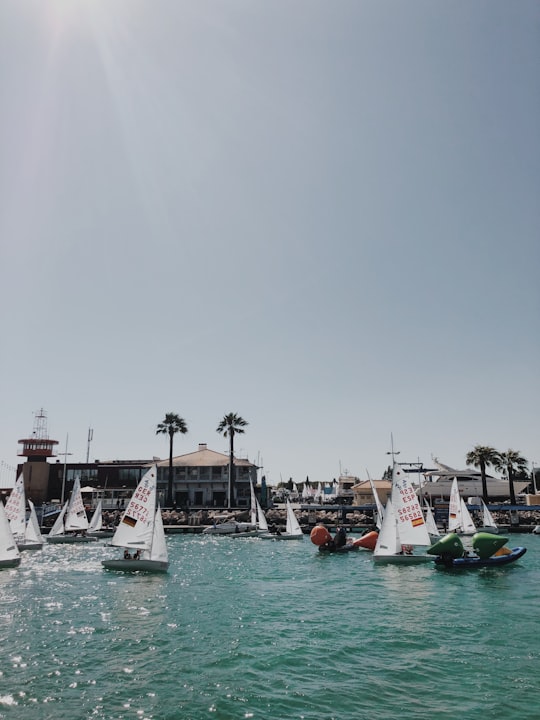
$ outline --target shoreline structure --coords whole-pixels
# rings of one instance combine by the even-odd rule
[[[325,508],[319,506],[307,507],[303,505],[295,510],[304,533],[309,534],[314,525],[323,524],[330,530],[342,526],[349,532],[360,532],[374,528],[373,511],[368,510],[352,509],[348,506]],[[193,510],[162,509],[162,516],[165,532],[170,534],[177,533],[189,533],[196,534],[213,525],[229,521],[250,522],[250,510],[209,510],[205,509]],[[540,507],[537,511],[528,506],[521,506],[517,511],[513,509],[493,511],[494,517],[501,531],[505,533],[527,533],[540,524]],[[274,507],[265,511],[268,522],[282,529],[286,526],[286,510],[284,505]],[[115,510],[103,511],[103,525],[113,529],[119,523],[123,510]],[[55,516],[51,516],[41,528],[46,534],[49,530]],[[519,512],[519,523],[511,522],[510,512]]]

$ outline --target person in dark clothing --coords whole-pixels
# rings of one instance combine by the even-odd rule
[[[346,544],[347,540],[346,533],[345,529],[343,527],[339,527],[336,532],[334,539],[334,544],[336,548],[342,547]]]

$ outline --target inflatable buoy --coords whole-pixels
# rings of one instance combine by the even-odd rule
[[[310,536],[311,542],[319,547],[332,540],[332,537],[329,531],[323,526],[316,526],[311,530]]]
[[[472,545],[474,550],[482,560],[491,556],[508,542],[508,538],[506,537],[485,532],[477,532],[472,538]]]
[[[354,541],[353,544],[356,547],[362,548],[373,551],[376,545],[378,537],[378,532],[374,531],[370,531],[364,535]]]
[[[455,559],[463,556],[464,552],[464,547],[462,542],[458,535],[454,533],[449,533],[428,548],[426,552],[433,555],[447,556]]]

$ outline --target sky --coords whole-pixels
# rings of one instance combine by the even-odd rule
[[[534,0],[427,1],[423,0],[4,0],[0,4],[0,274],[1,326],[0,485],[17,466],[20,439],[32,434],[36,412],[46,411],[48,434],[73,461],[168,458],[168,438],[155,433],[166,412],[178,413],[188,424],[188,434],[175,437],[175,456],[197,450],[199,442],[226,453],[229,441],[215,431],[224,414],[236,412],[250,424],[236,440],[237,454],[259,464],[269,483],[331,480],[342,473],[379,478],[388,464],[392,441],[401,461],[466,467],[465,455],[477,444],[515,450],[539,466],[540,350],[540,4]]]

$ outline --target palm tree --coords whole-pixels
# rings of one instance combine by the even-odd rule
[[[245,432],[243,428],[249,423],[235,413],[229,413],[224,416],[216,430],[219,433],[229,438],[229,463],[228,486],[228,508],[231,508],[234,486],[233,470],[234,468],[234,436]]]
[[[480,468],[482,483],[482,491],[483,499],[486,504],[488,503],[488,496],[486,474],[486,467],[491,465],[496,466],[500,458],[498,451],[492,447],[477,445],[466,455],[466,463]]]
[[[514,478],[516,474],[527,470],[527,460],[516,451],[510,449],[505,452],[500,453],[499,460],[496,466],[496,469],[505,473],[508,479],[509,487],[510,501],[511,505],[515,505],[516,501],[514,485]]]
[[[168,478],[167,501],[167,506],[172,508],[173,504],[173,438],[176,433],[184,434],[188,432],[188,428],[185,420],[175,413],[167,413],[163,421],[157,425],[156,434],[167,434],[169,437],[169,467]]]

